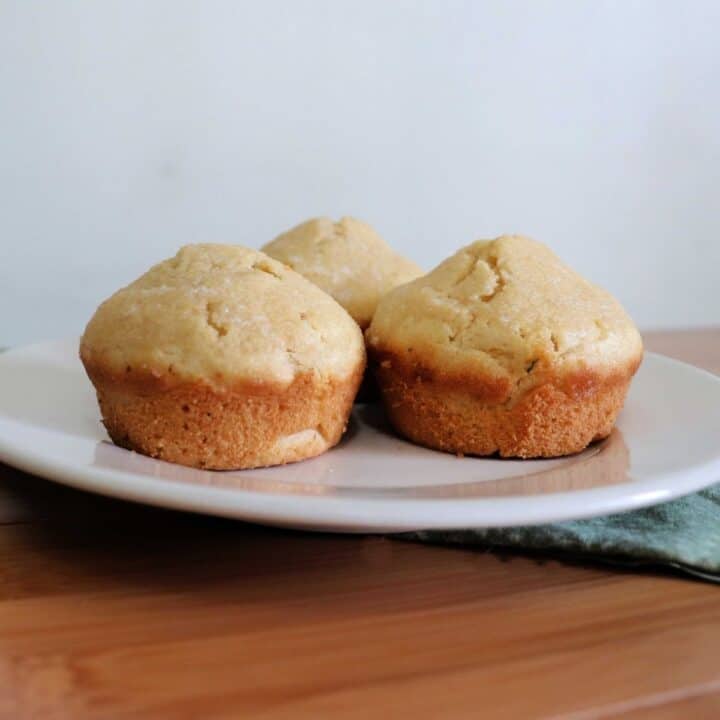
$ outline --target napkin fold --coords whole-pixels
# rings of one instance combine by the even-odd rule
[[[429,543],[474,546],[487,550],[512,550],[575,558],[629,566],[667,566],[712,582],[720,582],[720,483],[699,492],[659,505],[619,514],[551,524],[505,528],[428,531],[401,534],[401,538]]]

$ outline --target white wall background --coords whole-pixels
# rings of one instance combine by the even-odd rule
[[[418,2],[289,0],[272,2],[83,0],[65,1],[0,0],[0,346],[79,333],[99,301],[185,242],[216,241],[258,246],[307,216],[353,214],[374,224],[390,243],[429,267],[471,240],[508,231],[528,233],[552,245],[570,264],[618,295],[642,327],[720,323],[720,2],[562,0]]]

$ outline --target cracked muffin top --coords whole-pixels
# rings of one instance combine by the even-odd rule
[[[316,218],[303,223],[281,235],[263,247],[264,252],[289,266],[334,297],[350,314],[363,329],[369,325],[380,298],[394,288],[420,276],[424,272],[415,263],[397,254],[367,223],[345,216],[338,223],[326,218]]]
[[[382,354],[387,353],[446,377],[464,378],[475,372],[506,380],[509,388],[525,387],[547,372],[581,371],[587,369],[611,372],[623,370],[626,365],[636,367],[642,355],[642,343],[636,327],[618,302],[607,292],[586,280],[562,263],[550,249],[538,242],[522,236],[506,235],[490,241],[478,241],[462,249],[425,276],[392,291],[381,300],[366,335],[368,346]]]
[[[224,385],[237,381],[288,386],[298,374],[311,373],[328,378],[344,379],[364,363],[364,342],[358,326],[337,302],[302,276],[259,251],[229,245],[203,244],[185,246],[172,258],[162,262],[102,303],[88,324],[81,342],[81,355],[84,363],[108,374],[126,377],[150,376],[202,381]]]

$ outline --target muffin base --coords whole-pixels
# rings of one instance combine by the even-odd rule
[[[556,457],[579,452],[592,442],[608,436],[623,405],[631,379],[640,362],[640,358],[617,372],[602,374],[587,370],[573,376],[561,377],[545,376],[529,389],[500,401],[498,387],[493,380],[479,378],[474,382],[467,378],[459,382],[432,378],[427,371],[417,371],[386,356],[375,368],[389,420],[397,431],[415,443],[435,449],[462,455],[514,457],[521,458]]]
[[[317,456],[338,443],[345,429],[362,374],[363,368],[344,380],[320,380],[311,374],[300,375],[287,387],[242,383],[226,388],[217,388],[203,382],[181,381],[173,377],[148,375],[134,372],[128,377],[108,374],[97,368],[85,367],[95,387],[104,425],[114,444],[152,457],[192,467],[208,469],[242,469],[284,464]]]

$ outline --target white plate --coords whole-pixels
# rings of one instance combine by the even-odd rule
[[[84,490],[155,505],[300,528],[359,532],[443,528],[511,526],[572,519],[636,508],[662,502],[720,481],[720,379],[695,367],[649,353],[635,379],[616,429],[609,439],[569,458],[528,461],[462,458],[417,447],[391,434],[378,407],[356,406],[350,428],[342,444],[319,458],[281,467],[258,470],[219,472],[196,470],[155,460],[112,446],[101,426],[94,393],[77,357],[77,341],[71,340],[22,347],[0,355],[0,459],[21,469]]]

